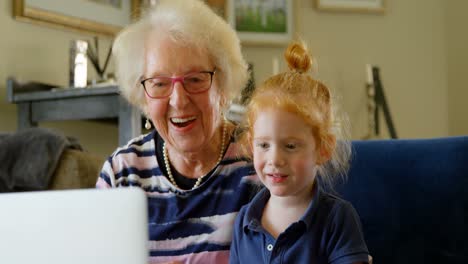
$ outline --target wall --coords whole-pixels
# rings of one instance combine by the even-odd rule
[[[387,0],[387,10],[384,15],[318,12],[313,6],[313,0],[295,0],[296,33],[308,43],[318,62],[317,77],[333,88],[340,97],[345,111],[349,113],[352,125],[352,136],[356,139],[365,135],[367,131],[365,91],[365,63],[371,63],[380,66],[382,80],[397,131],[401,138],[425,138],[468,133],[466,118],[463,109],[463,98],[467,98],[460,72],[467,63],[465,47],[466,37],[458,44],[463,23],[463,12],[467,4],[462,0],[445,1],[441,0],[412,1],[398,0]],[[71,40],[79,38],[91,38],[87,35],[19,22],[12,18],[11,1],[0,1],[0,131],[16,131],[16,107],[5,100],[5,83],[7,76],[14,76],[26,80],[40,81],[65,86],[68,81],[68,47]],[[118,144],[116,125],[81,121],[65,122],[48,122],[40,125],[63,130],[66,135],[77,137],[87,150],[105,156],[112,152]],[[265,46],[245,45],[243,51],[248,61],[254,64],[256,82],[260,82],[272,73],[272,57],[280,59],[280,70],[285,68],[282,55],[285,46]],[[108,47],[110,39],[101,39],[101,47]]]
[[[448,136],[448,110],[447,71],[444,10],[446,0],[426,0],[423,6],[420,1],[391,0],[387,2],[387,9],[385,15],[346,13],[331,13],[319,12],[314,8],[312,0],[298,0],[296,4],[296,31],[308,44],[318,63],[318,71],[316,76],[336,91],[351,119],[353,138],[360,138],[366,134],[367,130],[365,91],[365,63],[377,64],[381,70],[381,78],[398,136],[404,138]],[[263,79],[272,72],[271,59],[272,54],[282,60],[283,47],[258,48],[252,45],[244,48],[247,58],[255,64],[257,81]],[[387,128],[382,124],[382,131],[386,132]],[[282,70],[286,66],[282,63]]]
[[[450,135],[468,135],[468,113],[467,109],[468,89],[468,84],[466,80],[468,73],[468,34],[466,34],[466,26],[468,23],[468,18],[465,11],[468,10],[468,1],[462,0],[452,0],[447,2],[447,22],[446,22],[448,46],[448,67],[449,121]]]
[[[31,80],[53,84],[61,86],[66,86],[68,82],[68,49],[72,39],[91,39],[92,36],[84,34],[15,21],[12,16],[12,0],[0,0],[0,7],[0,132],[16,131],[16,106],[6,101],[6,80],[9,75],[27,81]],[[86,150],[107,157],[116,147],[118,142],[117,125],[88,121],[69,121],[67,122],[51,122],[41,123],[39,126],[62,130],[67,136],[77,137]],[[110,46],[110,39],[102,38],[100,44],[103,60],[105,55],[104,48]],[[89,73],[92,77],[94,73],[91,69]]]

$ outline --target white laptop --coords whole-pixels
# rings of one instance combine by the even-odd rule
[[[108,190],[86,189],[59,191],[46,191],[0,194],[0,263],[5,264],[99,264],[142,264],[148,262],[148,247],[147,202],[145,193],[140,188],[122,188]]]

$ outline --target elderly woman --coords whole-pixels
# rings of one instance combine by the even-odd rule
[[[239,157],[237,144],[233,140],[236,127],[225,119],[223,114],[231,101],[246,84],[248,76],[247,65],[242,56],[239,41],[233,29],[202,2],[193,0],[160,0],[141,20],[129,26],[118,35],[113,47],[117,68],[117,74],[122,94],[129,102],[138,107],[154,123],[155,130],[132,140],[126,145],[116,150],[105,163],[97,183],[98,188],[108,188],[134,186],[140,187],[147,192],[149,208],[150,263],[181,261],[192,263],[228,263],[234,218],[240,208],[251,200],[256,189],[254,171],[252,165]]]

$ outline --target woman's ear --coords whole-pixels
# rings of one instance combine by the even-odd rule
[[[336,147],[336,137],[332,135],[327,135],[322,141],[319,148],[319,155],[317,158],[317,164],[321,165],[327,162],[331,159],[333,153]]]
[[[144,118],[150,119],[150,117],[148,109],[146,102],[141,108],[142,114],[146,117]]]
[[[221,94],[220,101],[220,106],[221,110],[223,110],[228,111],[228,107],[229,103],[227,97],[223,94]]]

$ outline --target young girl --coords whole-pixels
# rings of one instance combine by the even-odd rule
[[[291,43],[284,54],[290,70],[271,77],[255,90],[246,111],[247,127],[244,138],[251,151],[257,175],[266,188],[259,192],[250,204],[243,207],[236,218],[233,241],[231,247],[230,263],[368,263],[368,252],[361,229],[358,215],[350,203],[324,191],[325,186],[331,187],[334,175],[342,175],[346,172],[350,151],[349,142],[343,141],[337,142],[338,132],[346,126],[338,122],[333,111],[331,94],[327,87],[307,74],[312,64],[311,58],[303,44]]]

